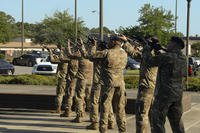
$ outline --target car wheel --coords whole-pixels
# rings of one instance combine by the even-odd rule
[[[12,73],[13,75],[12,70],[7,70],[7,75],[12,75]]]
[[[30,67],[34,66],[33,65],[33,64],[30,60],[28,63],[29,68]]]

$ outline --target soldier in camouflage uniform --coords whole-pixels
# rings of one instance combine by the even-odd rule
[[[156,84],[155,97],[155,98],[152,109],[152,122],[153,127],[152,132],[155,133],[165,133],[165,127],[164,127],[166,116],[168,117],[172,130],[175,133],[185,133],[183,123],[181,118],[182,116],[182,100],[183,86],[184,77],[187,76],[187,65],[186,58],[180,50],[184,48],[184,44],[183,40],[178,37],[172,37],[170,42],[167,47],[167,52],[165,53],[154,56],[151,53],[152,48],[151,50],[150,46],[148,50],[148,55],[146,59],[147,60],[149,65],[152,66],[158,66],[158,75]]]
[[[91,59],[90,57],[84,56],[86,58],[90,58],[93,62],[93,85],[91,91],[91,96],[90,101],[91,99],[91,105],[90,116],[91,124],[86,127],[88,129],[97,130],[99,127],[99,105],[100,101],[101,89],[103,86],[103,81],[101,79],[103,78],[101,72],[103,68],[102,63],[102,61],[97,59]],[[114,118],[112,106],[111,107],[110,112],[108,118],[108,129],[113,129],[114,127]],[[99,50],[105,50],[106,48],[104,44],[98,44],[100,45],[96,48]],[[93,42],[95,46],[97,42],[94,39]],[[86,53],[90,53],[89,52],[84,52],[83,56]],[[81,52],[82,50],[86,48],[82,48]]]
[[[59,116],[64,117],[69,117],[71,115],[72,109],[71,110],[73,103],[73,99],[75,91],[76,83],[76,74],[78,70],[78,60],[74,59],[70,59],[69,63],[68,64],[67,79],[66,89],[65,94],[64,100],[65,104],[65,109],[64,113]]]
[[[76,89],[75,88],[76,93],[75,97],[76,103],[76,118],[72,120],[72,122],[76,122],[80,123],[81,122],[81,118],[84,116],[85,108],[85,101],[84,103],[85,98],[86,86],[90,84],[87,84],[93,82],[88,80],[91,80],[86,78],[89,77],[93,77],[93,63],[87,59],[83,58],[83,57],[79,51],[75,53],[72,53],[71,50],[70,42],[68,42],[68,49],[70,57],[71,58],[79,59],[78,60],[78,71],[76,75],[77,80]],[[91,86],[87,88],[91,89]]]
[[[53,63],[58,63],[57,71],[57,75],[58,81],[56,89],[56,99],[55,97],[56,110],[52,113],[61,113],[61,109],[62,105],[63,97],[65,93],[66,79],[67,71],[68,67],[68,63],[66,62],[61,61],[62,55],[63,57],[63,53],[62,46],[60,45],[58,45],[58,47],[60,50],[60,54],[58,55],[53,54],[52,50],[48,48],[47,48],[49,52],[50,58],[50,62]]]
[[[149,66],[145,59],[146,59],[146,56],[148,56],[148,52],[146,50],[148,46],[148,44],[143,44],[143,49],[142,54],[138,53],[140,52],[135,48],[126,42],[123,46],[123,49],[133,58],[141,56],[140,57],[140,65],[139,80],[138,91],[137,95],[135,112],[136,116],[136,133],[147,133],[148,123],[149,120],[148,117],[150,114],[150,109],[151,107],[154,94],[155,84],[156,84],[157,70],[159,68],[155,67]],[[122,39],[127,42],[126,36],[125,38],[123,35]],[[155,51],[153,50],[151,51],[152,55],[155,55]],[[151,125],[151,120],[150,123]]]
[[[92,55],[93,58],[102,59],[104,60],[103,65],[102,63],[104,69],[103,70],[102,75],[104,86],[102,89],[101,102],[101,106],[100,111],[101,109],[100,118],[100,125],[99,129],[101,133],[107,133],[108,125],[108,117],[110,110],[111,105],[112,107],[112,100],[115,102],[113,102],[116,112],[116,116],[118,128],[119,132],[125,132],[126,130],[126,118],[125,109],[126,101],[125,90],[125,86],[123,72],[127,62],[127,54],[121,48],[121,43],[117,38],[113,39],[112,38],[112,42],[113,46],[109,46],[110,48],[109,50],[97,51]]]

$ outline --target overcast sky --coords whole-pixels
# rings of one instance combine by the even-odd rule
[[[138,11],[145,3],[149,3],[156,7],[160,7],[161,6],[168,10],[171,10],[173,14],[175,11],[175,0],[104,0],[104,25],[113,30],[117,29],[120,26],[126,27],[132,25],[137,25]],[[56,11],[62,11],[68,9],[71,15],[75,14],[74,13],[74,0],[24,0],[25,12],[24,20],[27,22],[34,23],[39,22],[44,19],[45,15],[50,16]],[[78,17],[81,17],[85,21],[85,25],[89,27],[89,28],[98,26],[99,18],[98,16],[99,0],[78,0]],[[16,21],[21,21],[21,0],[1,0],[0,10],[6,12],[14,17]],[[191,28],[190,32],[192,36],[197,34],[200,35],[200,0],[192,0],[191,11]],[[186,33],[186,22],[187,8],[187,4],[186,0],[178,0],[178,30],[184,34]],[[98,11],[94,13],[91,12],[94,10]]]

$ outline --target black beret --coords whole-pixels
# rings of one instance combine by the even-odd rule
[[[185,44],[183,40],[179,37],[173,36],[172,38],[171,36],[171,41],[174,42],[179,46],[181,47],[179,48],[183,49],[185,46]]]

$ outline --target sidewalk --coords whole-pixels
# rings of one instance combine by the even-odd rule
[[[65,118],[60,118],[59,115],[49,113],[45,111],[35,110],[24,110],[4,109],[0,109],[0,132],[3,133],[98,133],[98,131],[88,130],[84,128],[89,124],[88,120],[88,116],[83,123],[73,123],[69,121],[75,117]],[[192,107],[190,111],[184,113],[183,117],[186,133],[199,133],[200,129],[200,104],[195,103]],[[127,133],[134,133],[135,131],[135,116],[133,115],[127,115]],[[171,133],[171,129],[167,120],[166,127],[166,133]],[[110,130],[109,133],[117,133],[117,126],[114,130]]]

